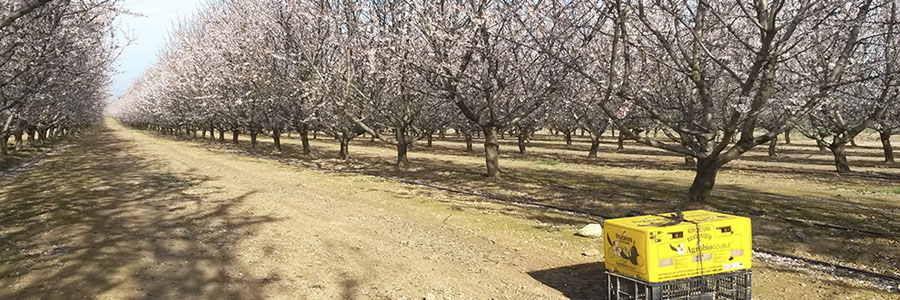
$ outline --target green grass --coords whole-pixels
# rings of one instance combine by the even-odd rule
[[[888,188],[866,187],[848,187],[845,189],[857,191],[862,194],[881,194],[896,195],[900,195],[900,187]]]
[[[560,164],[560,162],[554,159],[545,159],[543,160],[537,161],[537,164],[541,165],[552,166],[556,166]]]

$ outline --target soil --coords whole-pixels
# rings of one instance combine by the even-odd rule
[[[615,137],[603,137],[598,158],[587,159],[588,145],[586,138],[576,137],[572,145],[566,145],[560,137],[538,133],[531,141],[526,155],[518,155],[514,140],[501,140],[503,176],[501,180],[484,180],[484,160],[478,147],[467,153],[462,139],[450,136],[435,142],[433,148],[417,144],[409,154],[413,168],[399,169],[392,165],[397,151],[390,145],[360,137],[352,142],[350,160],[337,159],[335,141],[322,137],[312,141],[313,155],[302,155],[297,149],[296,139],[285,139],[283,151],[275,151],[267,142],[251,149],[244,140],[239,145],[208,143],[209,149],[230,151],[307,167],[371,174],[398,180],[414,181],[447,188],[500,196],[509,199],[584,211],[610,217],[670,212],[681,204],[695,171],[683,165],[683,158],[631,142],[618,151]],[[689,205],[683,209],[706,209],[749,217],[753,220],[754,247],[900,276],[900,202],[900,163],[882,163],[879,142],[862,135],[858,139],[859,146],[847,150],[854,173],[839,176],[834,172],[830,152],[818,150],[813,141],[796,137],[791,145],[779,145],[777,158],[769,158],[764,148],[757,148],[723,167],[708,203]]]
[[[605,299],[603,256],[584,256],[592,249],[602,250],[602,241],[574,236],[574,231],[592,220],[556,213],[486,202],[479,199],[367,176],[326,172],[209,148],[201,144],[167,139],[125,128],[108,119],[103,127],[74,138],[34,164],[0,178],[0,288],[0,299],[417,299]],[[754,299],[899,299],[896,295],[853,281],[815,272],[809,273],[759,260],[754,265]]]

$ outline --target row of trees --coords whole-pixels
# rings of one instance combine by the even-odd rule
[[[115,49],[111,44],[113,30],[112,23],[118,8],[117,1],[103,0],[58,1],[42,0],[14,1],[0,1],[0,156],[8,154],[8,140],[15,136],[15,150],[24,146],[23,135],[27,135],[29,143],[34,145],[51,137],[60,136],[92,124],[101,118],[108,97],[108,88]]]
[[[238,134],[248,133],[254,146],[259,132],[270,133],[279,149],[282,133],[296,130],[303,141],[303,151],[309,153],[307,137],[311,130],[323,131],[338,140],[342,157],[347,157],[349,141],[365,133],[397,146],[397,165],[407,166],[406,152],[410,144],[450,127],[463,134],[470,145],[474,131],[484,137],[487,177],[500,177],[498,136],[508,133],[518,137],[521,152],[529,135],[541,128],[550,128],[569,137],[578,128],[592,136],[591,157],[596,157],[600,134],[613,127],[626,139],[682,155],[696,166],[696,176],[686,199],[700,202],[710,194],[719,168],[759,145],[771,143],[791,128],[819,141],[833,152],[838,172],[850,172],[844,151],[846,144],[866,128],[879,129],[886,144],[897,129],[898,75],[898,0],[641,1],[637,0],[526,1],[522,0],[338,0],[332,1],[216,0],[174,32],[159,60],[116,105],[116,117],[132,126],[169,132],[218,131],[220,141],[228,131],[236,143]]]

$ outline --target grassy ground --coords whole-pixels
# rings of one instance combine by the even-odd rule
[[[298,139],[283,139],[284,151],[276,152],[268,139],[261,139],[258,149],[250,149],[246,139],[236,149],[233,144],[226,147],[272,158],[313,166],[366,172],[454,188],[504,196],[509,198],[616,216],[670,211],[680,202],[693,177],[693,170],[684,167],[682,158],[670,153],[628,142],[624,150],[617,152],[615,137],[604,138],[598,160],[585,158],[589,145],[585,138],[578,138],[568,147],[559,136],[540,135],[530,142],[526,155],[519,155],[514,139],[503,140],[501,145],[503,179],[489,180],[483,177],[482,149],[477,144],[473,152],[466,152],[463,141],[452,136],[434,143],[430,148],[418,143],[410,153],[413,168],[403,170],[393,167],[396,151],[390,145],[360,137],[350,145],[351,159],[347,161],[337,159],[337,143],[324,136],[312,141],[313,155],[306,156],[299,152]],[[840,176],[833,171],[831,152],[819,151],[812,141],[795,137],[791,145],[779,145],[777,158],[769,158],[764,147],[760,147],[724,167],[709,203],[692,206],[751,217],[754,222],[754,246],[811,258],[839,263],[873,271],[900,275],[900,163],[884,164],[879,142],[874,138],[864,136],[859,139],[859,147],[851,147],[848,151],[853,174]],[[831,227],[857,229],[861,231],[844,230]]]
[[[343,163],[320,151],[314,159],[292,159],[294,152],[275,154],[265,146],[255,154],[281,160],[259,159],[243,155],[244,149],[153,137],[108,121],[106,126],[72,141],[28,167],[0,179],[0,287],[0,299],[379,299],[422,298],[431,293],[439,299],[603,299],[602,256],[583,256],[584,251],[603,248],[600,241],[572,236],[574,229],[592,220],[555,213],[484,202],[478,199],[366,176],[316,171],[283,163],[287,161],[384,172],[392,176],[416,176],[420,180],[505,195],[618,213],[651,206],[633,199],[650,196],[667,205],[671,199],[649,183],[667,178],[674,194],[685,182],[669,172],[687,173],[676,168],[663,170],[575,164],[562,161],[577,154],[568,149],[544,150],[549,154],[521,157],[505,156],[506,179],[487,182],[480,178],[480,160],[475,154],[457,153],[457,142],[439,142],[432,151],[418,147],[412,155],[416,168],[406,171],[394,170],[388,162],[391,151],[381,145],[353,146],[354,160]],[[759,261],[754,264],[754,299],[891,299],[896,297],[856,282],[816,273],[808,273]],[[316,141],[314,146],[321,151],[335,146],[329,141]],[[891,196],[859,192],[871,201]],[[617,208],[632,203],[632,208]]]

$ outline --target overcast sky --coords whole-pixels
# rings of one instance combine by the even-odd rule
[[[139,78],[143,71],[156,61],[156,55],[172,26],[178,19],[188,17],[199,7],[203,0],[125,0],[125,8],[130,11],[144,16],[133,16],[127,15],[119,17],[117,38],[121,44],[125,43],[127,36],[134,40],[124,50],[117,62],[117,73],[114,77],[113,95],[116,97],[124,93],[133,82]]]

